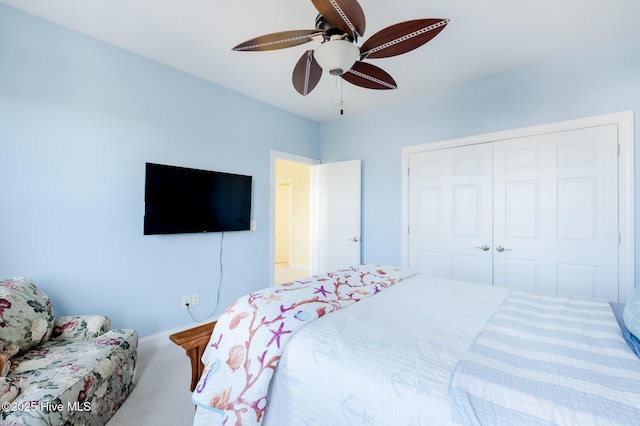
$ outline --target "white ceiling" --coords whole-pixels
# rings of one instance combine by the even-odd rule
[[[325,74],[316,89],[306,97],[299,95],[291,85],[292,69],[303,52],[314,47],[315,43],[270,52],[235,52],[230,49],[240,42],[267,33],[297,29],[313,29],[316,11],[310,0],[0,0],[6,4],[265,102],[319,122],[339,118],[339,109],[332,102],[340,97],[340,85],[335,77]],[[438,36],[421,48],[400,56],[370,61],[391,74],[399,85],[397,90],[377,91],[360,88],[344,82],[343,89],[345,115],[352,115],[436,90],[564,54],[570,51],[640,33],[640,0],[541,0],[531,1],[495,0],[359,0],[367,19],[366,31],[358,45],[379,30],[398,22],[421,18],[448,18],[452,21]]]

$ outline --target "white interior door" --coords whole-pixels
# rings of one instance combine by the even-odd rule
[[[411,153],[408,159],[409,170],[408,187],[408,266],[417,271],[441,277],[506,286],[520,290],[619,300],[619,246],[620,242],[618,200],[618,126],[611,124],[541,134],[491,142]]]
[[[426,209],[421,206],[434,204],[426,201],[429,197],[438,199],[428,187],[429,182],[416,177],[416,168],[433,152],[481,144],[491,144],[493,152],[491,173],[495,183],[492,193],[495,203],[490,214],[494,217],[491,253],[494,284],[520,289],[601,298],[616,302],[626,302],[636,287],[635,265],[634,144],[633,111],[621,112],[498,132],[403,148],[403,169],[412,171],[403,175],[403,201],[402,266],[446,277],[438,268],[436,247],[433,255],[419,239],[431,237],[429,233],[417,232],[417,228],[428,229],[441,215],[440,210]]]
[[[492,240],[492,146],[489,143],[410,154],[409,162],[409,268],[426,274],[453,279],[491,284],[493,278],[491,258]]]
[[[324,273],[338,268],[361,263],[361,160],[353,160],[341,162],[321,164],[313,167],[313,274]]]
[[[494,142],[494,245],[494,284],[525,290],[618,300],[618,213],[617,126],[609,125]]]

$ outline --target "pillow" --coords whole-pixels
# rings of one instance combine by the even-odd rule
[[[639,338],[640,338],[640,287],[637,287],[630,298],[627,302],[624,308],[623,313],[623,317],[625,325],[632,334]]]
[[[50,338],[53,327],[54,317],[54,309],[48,297],[29,279],[21,277],[0,281],[0,346],[8,358],[23,352],[44,342]]]
[[[616,303],[610,302],[610,304],[620,327],[623,337],[625,341],[632,351],[640,358],[640,340],[634,335],[630,333],[624,322],[623,317],[624,303]]]
[[[111,322],[109,318],[105,316],[95,315],[81,315],[77,316],[63,316],[55,318],[51,340],[88,340],[93,339],[107,332],[110,328]]]

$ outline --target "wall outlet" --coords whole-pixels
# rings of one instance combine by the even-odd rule
[[[191,300],[190,296],[182,296],[181,299],[181,308],[184,309],[182,310],[187,309],[187,305],[191,306]]]
[[[191,297],[191,305],[189,306],[197,306],[199,303],[199,294],[193,294]]]

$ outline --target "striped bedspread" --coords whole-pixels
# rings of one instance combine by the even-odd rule
[[[515,424],[550,425],[638,424],[640,417],[640,361],[626,345],[609,304],[605,302],[512,292],[478,336],[467,354],[456,366],[451,376],[450,391],[453,420],[466,425],[511,425]]]

